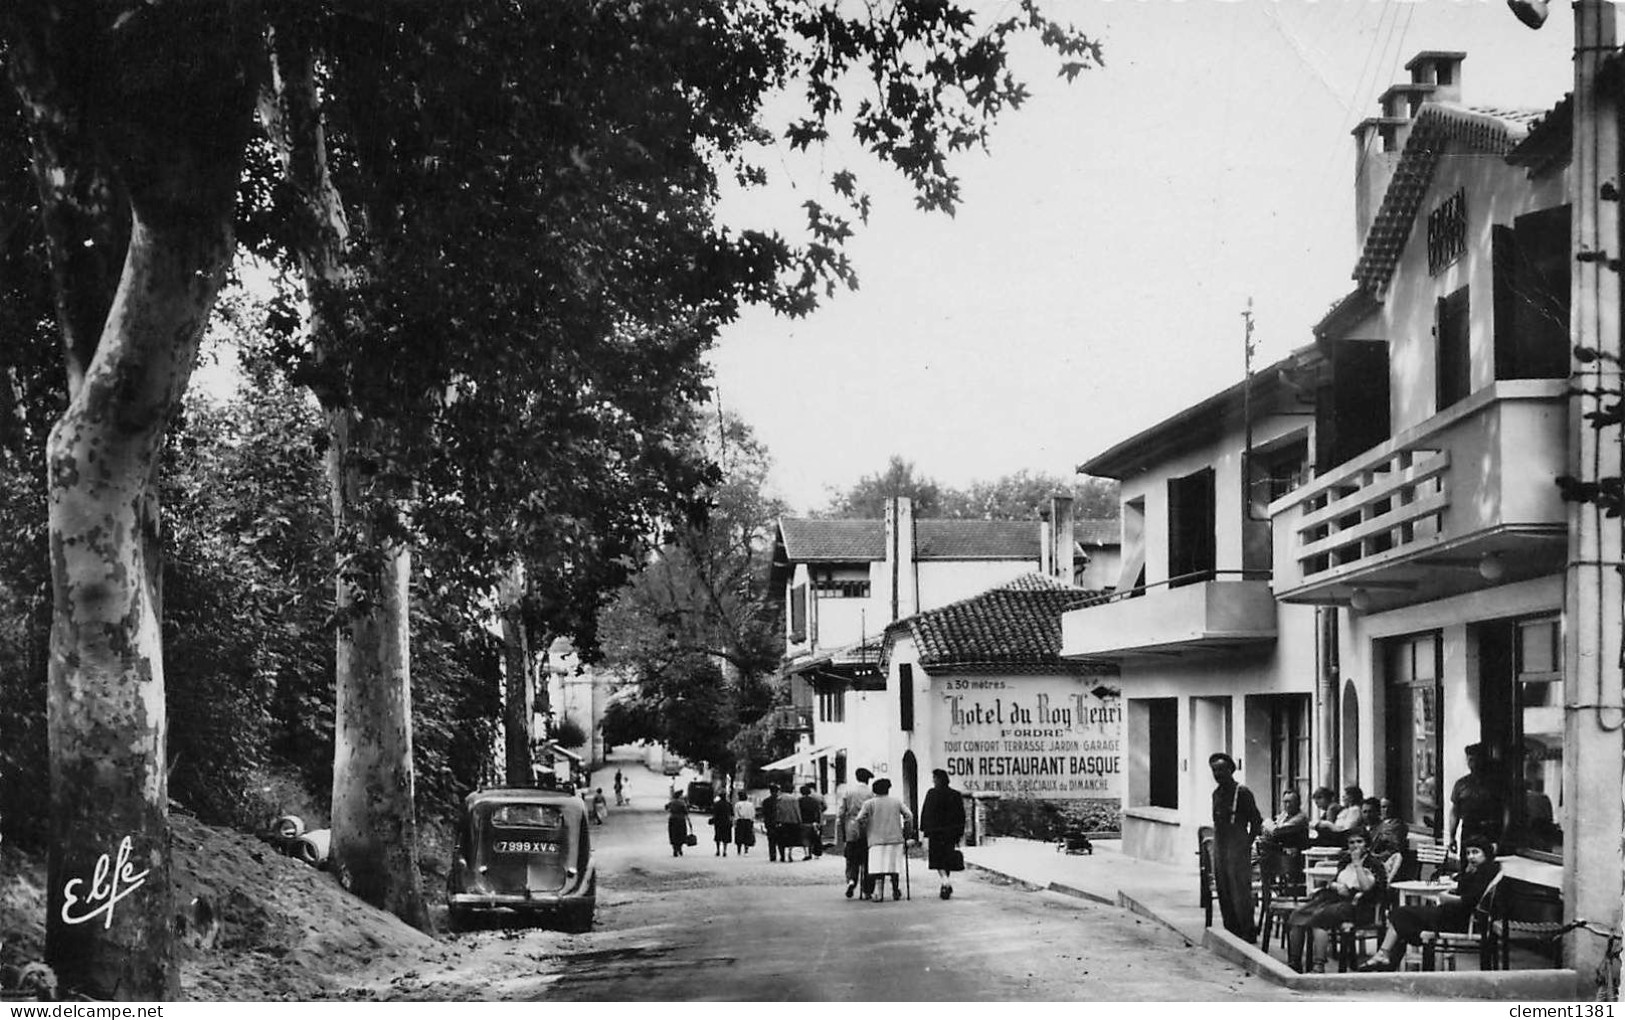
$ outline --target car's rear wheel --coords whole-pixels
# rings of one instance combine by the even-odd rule
[[[560,928],[565,931],[575,933],[581,933],[590,931],[593,925],[595,903],[588,902],[561,908],[559,919]]]
[[[461,932],[469,929],[472,921],[472,913],[468,908],[457,906],[448,906],[448,924],[451,932]]]

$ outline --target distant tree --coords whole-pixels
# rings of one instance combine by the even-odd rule
[[[553,727],[551,737],[561,746],[567,748],[577,748],[587,745],[589,736],[583,726],[571,716],[562,716]]]
[[[616,704],[615,719],[606,722],[606,740],[621,744],[632,739],[658,739],[683,755],[728,771],[734,764],[729,742],[740,727],[762,716],[773,704],[773,692],[766,680],[783,655],[777,612],[768,595],[773,529],[784,508],[781,502],[763,492],[770,463],[769,454],[740,419],[727,415],[708,436],[706,453],[721,465],[722,477],[709,491],[709,510],[704,519],[673,529],[651,559],[603,615],[599,628],[608,664],[633,678],[636,690]]]
[[[883,517],[887,500],[898,497],[906,497],[912,500],[915,517],[932,518],[945,516],[943,488],[935,481],[918,473],[914,464],[894,453],[883,470],[860,478],[850,489],[832,495],[821,516],[849,519],[879,519]]]
[[[1022,470],[988,482],[975,482],[965,489],[945,489],[941,499],[941,517],[995,520],[1035,520],[1048,511],[1049,501],[1053,496],[1070,496],[1073,500],[1072,512],[1075,519],[1115,519],[1118,515],[1118,483],[1114,480],[1078,475],[1070,479],[1046,473]]]
[[[1046,473],[1021,470],[989,482],[974,482],[966,490],[942,485],[918,473],[914,463],[892,454],[885,470],[859,479],[849,490],[832,496],[822,516],[853,519],[882,519],[887,499],[904,496],[912,499],[916,518],[951,518],[994,520],[1037,520],[1048,511],[1049,500],[1056,495],[1073,497],[1073,519],[1115,519],[1118,515],[1118,484],[1113,480],[1082,476],[1069,479]]]

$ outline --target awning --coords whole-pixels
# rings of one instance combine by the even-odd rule
[[[810,765],[815,760],[821,757],[827,757],[845,749],[843,745],[825,745],[796,753],[763,766],[763,771],[769,771],[799,768],[804,765]]]
[[[535,750],[539,753],[551,753],[563,756],[578,764],[583,763],[583,757],[566,749],[555,743],[548,741],[535,744]]]

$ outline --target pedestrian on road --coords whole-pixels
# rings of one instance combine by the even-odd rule
[[[624,792],[625,788],[625,782],[622,771],[617,769],[614,778],[613,786],[615,794],[617,806],[624,806],[625,802]]]
[[[761,806],[760,813],[764,826],[769,852],[769,860],[775,862],[779,860],[781,849],[778,816],[778,804],[781,796],[778,785],[773,783],[769,788],[769,792]]]
[[[813,784],[806,784],[801,787],[801,795],[798,802],[802,830],[805,859],[822,856],[823,850],[821,830],[822,826],[823,804],[822,798],[815,796]]]
[[[877,901],[884,901],[883,879],[890,877],[894,901],[902,898],[899,878],[903,865],[906,835],[913,821],[912,815],[899,799],[890,794],[891,784],[890,779],[878,779],[873,784],[873,795],[859,811],[858,824],[867,844],[867,891]]]
[[[671,843],[674,857],[683,856],[683,849],[691,830],[688,809],[681,797],[674,792],[665,807],[668,817],[668,838]]]
[[[857,823],[862,806],[872,795],[868,785],[873,776],[868,769],[860,767],[854,773],[855,782],[849,785],[842,796],[837,823],[837,836],[843,845],[843,854],[846,863],[845,874],[847,883],[845,898],[852,898],[855,890],[859,885],[863,885],[862,898],[869,899],[869,888],[866,878],[866,843]]]
[[[737,802],[733,807],[735,849],[737,854],[748,854],[749,850],[755,843],[755,827],[756,811],[747,791],[739,790],[737,797]]]
[[[591,813],[593,821],[597,824],[602,824],[607,816],[607,800],[601,787],[596,787],[591,802]]]
[[[1251,790],[1235,781],[1236,763],[1226,752],[1210,754],[1209,763],[1216,785],[1212,798],[1213,835],[1210,846],[1214,891],[1220,905],[1224,928],[1245,941],[1254,942],[1256,937],[1251,881],[1251,848],[1262,827],[1262,818]]]
[[[787,862],[793,860],[793,850],[797,845],[802,846],[805,855],[805,843],[799,799],[796,795],[793,784],[786,782],[775,808],[778,825],[780,844],[780,860]]]
[[[942,769],[933,769],[933,788],[926,793],[920,812],[920,832],[928,840],[928,866],[939,873],[942,881],[939,896],[945,900],[952,896],[951,874],[964,866],[956,848],[963,837],[966,820],[962,794],[951,788],[948,773]]]
[[[711,813],[711,820],[716,848],[715,856],[725,856],[733,834],[734,822],[733,809],[724,796],[718,796],[713,803]]]

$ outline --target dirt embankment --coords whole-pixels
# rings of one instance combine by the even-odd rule
[[[206,1001],[304,1000],[335,997],[363,980],[380,977],[449,953],[436,939],[347,894],[330,875],[288,857],[251,835],[205,825],[185,814],[173,812],[172,821],[177,909],[183,909],[200,895],[212,904],[218,928],[211,939],[182,939],[182,998]],[[0,843],[0,937],[4,942],[4,962],[41,958],[46,907],[44,856],[27,855]]]

